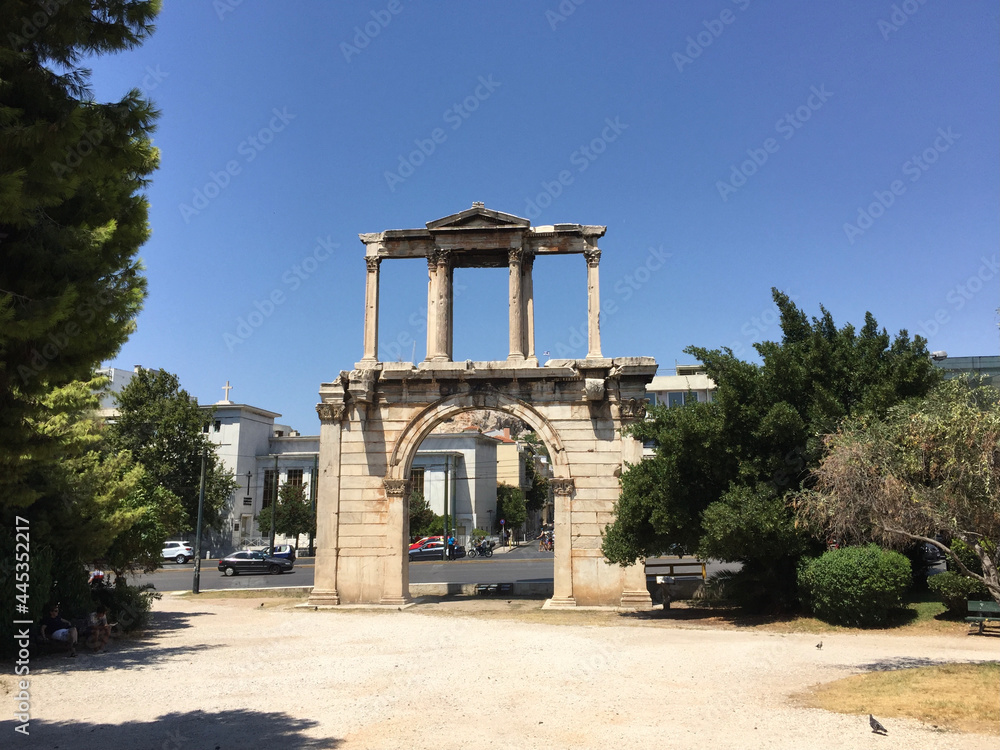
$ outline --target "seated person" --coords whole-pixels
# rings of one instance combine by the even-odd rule
[[[90,614],[88,620],[87,643],[88,647],[97,652],[103,651],[110,637],[111,628],[107,621],[107,611],[105,606],[98,606],[95,611]]]
[[[48,616],[41,620],[40,632],[43,641],[56,641],[70,644],[70,656],[75,657],[78,637],[77,630],[69,621],[59,617],[59,607],[56,603],[47,608]]]

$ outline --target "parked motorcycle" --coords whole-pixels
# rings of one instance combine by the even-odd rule
[[[489,558],[493,556],[493,543],[483,540],[477,545],[471,547],[468,553],[468,557],[472,558],[477,556],[482,557]]]

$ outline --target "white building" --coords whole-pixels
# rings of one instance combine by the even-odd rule
[[[647,388],[651,406],[658,405],[670,407],[680,406],[693,401],[704,402],[711,402],[717,385],[705,373],[704,365],[677,365],[674,375],[655,375]]]
[[[263,511],[269,508],[276,493],[275,478],[279,486],[287,484],[304,486],[306,498],[314,502],[318,461],[319,436],[302,436],[287,426],[274,423],[280,414],[244,404],[222,401],[202,408],[215,410],[213,421],[209,428],[209,439],[218,446],[217,453],[224,467],[232,471],[239,486],[228,503],[221,533],[212,533],[212,545],[226,549],[266,545],[270,540],[262,535],[255,519]],[[294,539],[286,540],[278,534],[279,543],[294,543]]]
[[[484,434],[474,427],[460,433],[433,433],[424,439],[414,459],[411,469],[412,491],[421,492],[434,513],[443,516],[446,500],[452,527],[461,543],[477,528],[487,529],[492,522],[497,506],[497,448],[499,440]]]

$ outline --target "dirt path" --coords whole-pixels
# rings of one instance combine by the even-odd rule
[[[997,639],[960,636],[823,635],[824,649],[816,650],[817,636],[728,629],[693,629],[585,613],[560,614],[548,623],[526,603],[440,605],[396,611],[290,609],[287,601],[166,598],[156,604],[156,625],[142,641],[112,643],[109,654],[43,657],[32,664],[30,738],[13,733],[14,722],[0,721],[0,746],[95,750],[301,748],[463,748],[474,745],[497,748],[768,748],[996,748],[997,738],[943,732],[913,721],[884,718],[889,736],[871,735],[866,716],[847,716],[794,706],[787,697],[809,686],[865,670],[941,662],[995,660],[1000,656]],[[13,678],[7,673],[2,683],[3,700],[13,707]]]

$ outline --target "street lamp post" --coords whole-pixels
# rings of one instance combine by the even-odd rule
[[[195,549],[195,561],[193,578],[192,593],[196,594],[200,593],[201,544],[203,513],[205,495],[207,452],[207,448],[203,448],[202,456],[200,486],[196,532]]]
[[[274,495],[272,503],[271,523],[270,532],[270,551],[272,555],[274,554],[275,536],[276,508],[278,501],[278,486],[279,482],[278,463],[278,456],[275,454],[274,485]]]

